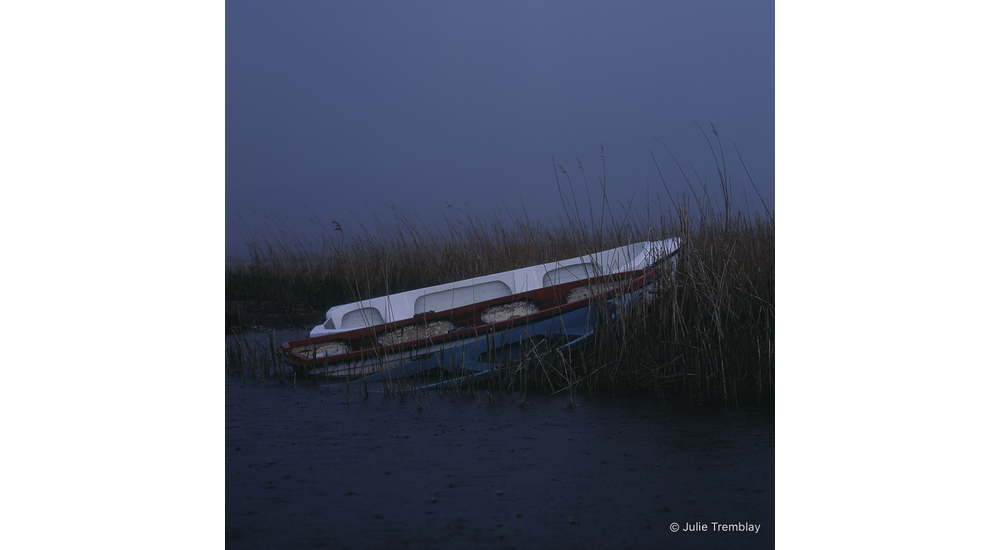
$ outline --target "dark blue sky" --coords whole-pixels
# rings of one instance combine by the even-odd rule
[[[711,152],[694,120],[710,133],[710,122],[718,129],[739,205],[745,184],[751,209],[760,205],[734,152],[734,141],[769,209],[774,210],[774,4],[769,2],[423,2],[238,2],[226,3],[226,255],[241,254],[240,222],[252,230],[260,215],[287,217],[299,224],[310,218],[305,204],[325,223],[338,219],[348,231],[376,216],[390,219],[392,206],[426,222],[446,216],[448,203],[483,217],[508,208],[520,214],[522,199],[531,218],[556,220],[562,213],[551,158],[567,169],[579,196],[583,189],[578,157],[594,195],[604,168],[598,156],[602,145],[606,154],[608,199],[618,210],[634,196],[636,210],[657,209],[656,193],[669,205],[649,150],[655,154],[672,192],[688,188],[661,140],[687,170],[689,161],[703,178],[716,173]]]

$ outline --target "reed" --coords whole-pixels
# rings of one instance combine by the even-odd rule
[[[312,218],[308,221],[316,232],[310,241],[300,234],[269,228],[264,232],[246,233],[249,256],[241,260],[231,260],[226,270],[226,302],[274,304],[285,308],[308,307],[321,312],[336,304],[379,296],[565,258],[646,239],[647,235],[631,225],[619,228],[613,233],[582,232],[570,224],[546,225],[520,217],[480,219],[466,214],[464,218],[448,217],[441,223],[431,226],[415,222],[399,213],[390,225],[376,219],[374,232],[357,222],[358,231],[338,228],[332,236]],[[272,220],[262,218],[261,225],[278,224]]]
[[[257,381],[267,378],[276,378],[281,381],[295,380],[296,374],[286,367],[278,354],[277,348],[280,344],[275,337],[274,332],[269,332],[266,342],[250,336],[246,332],[227,337],[225,356],[226,374]]]
[[[626,303],[605,308],[595,334],[579,360],[576,375],[585,389],[617,392],[637,389],[679,395],[695,401],[711,400],[737,404],[774,402],[774,242],[773,223],[736,216],[728,225],[702,224],[696,229],[684,222],[680,234],[684,243],[675,266],[661,274],[652,288]]]
[[[738,405],[773,402],[775,382],[774,220],[769,210],[763,217],[735,204],[731,178],[718,142],[716,193],[709,193],[709,178],[694,174],[694,183],[678,162],[677,166],[687,186],[674,192],[660,172],[668,206],[646,207],[644,216],[630,204],[615,216],[608,206],[604,178],[598,178],[603,192],[592,202],[588,186],[583,209],[567,172],[553,162],[567,217],[548,225],[508,211],[481,218],[449,206],[446,217],[431,225],[395,210],[391,221],[375,219],[374,224],[322,222],[310,212],[302,224],[264,217],[255,232],[240,227],[250,253],[245,260],[228,262],[226,273],[226,301],[315,310],[317,323],[329,306],[587,254],[633,242],[678,237],[684,242],[676,262],[663,268],[653,286],[627,300],[599,307],[595,333],[584,348],[567,357],[536,352],[479,386],[489,390],[525,392],[530,388],[566,393],[570,404],[579,392],[649,392],[694,401],[717,401]],[[278,343],[259,344],[237,336],[227,347],[227,372],[246,376],[287,375],[273,352]],[[404,381],[385,386],[390,393],[412,390]],[[463,382],[455,381],[451,389],[463,390]],[[717,149],[705,134],[714,156]]]

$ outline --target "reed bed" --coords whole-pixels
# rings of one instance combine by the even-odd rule
[[[226,302],[268,303],[290,308],[308,307],[321,312],[334,305],[592,253],[634,242],[679,237],[683,244],[675,263],[665,265],[652,287],[624,302],[599,307],[594,337],[570,356],[531,354],[483,385],[489,391],[526,391],[529,387],[572,396],[579,392],[650,393],[693,401],[713,401],[736,405],[773,404],[775,383],[774,219],[768,210],[765,216],[734,206],[732,184],[723,159],[717,163],[721,193],[709,196],[707,178],[695,177],[701,194],[681,169],[690,190],[672,193],[663,181],[670,206],[642,216],[629,206],[616,219],[606,207],[607,201],[602,192],[600,212],[595,212],[588,193],[589,216],[581,216],[575,196],[566,200],[566,218],[548,225],[508,212],[483,219],[455,210],[434,226],[397,212],[389,222],[376,220],[372,231],[309,217],[303,225],[293,226],[291,220],[266,219],[257,233],[242,229],[250,252],[247,259],[226,265]],[[227,372],[247,376],[288,375],[273,350],[280,342],[257,343],[238,337],[227,348]],[[568,179],[559,190],[573,193]]]
[[[391,225],[375,219],[377,229],[356,231],[333,224],[334,230],[323,226],[312,216],[307,222],[311,227],[299,226],[292,230],[289,220],[262,219],[266,231],[254,233],[243,231],[250,251],[246,259],[232,261],[226,270],[226,302],[266,303],[312,308],[321,312],[336,304],[429,286],[589,253],[649,238],[632,225],[615,227],[614,231],[584,232],[569,224],[547,225],[520,217],[480,219],[470,215],[446,218],[443,223],[430,226],[398,214]]]
[[[268,377],[276,377],[283,381],[289,376],[295,375],[286,368],[277,351],[280,344],[271,332],[266,342],[261,341],[245,333],[238,334],[227,338],[225,355],[226,373],[259,380]]]

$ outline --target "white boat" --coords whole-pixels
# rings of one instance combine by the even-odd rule
[[[334,377],[378,379],[388,377],[401,377],[440,368],[483,373],[503,362],[523,358],[523,344],[530,341],[535,348],[540,337],[564,345],[577,344],[592,331],[591,303],[617,296],[649,283],[655,275],[651,267],[674,256],[680,244],[678,239],[636,243],[588,255],[336,306],[327,311],[324,322],[311,330],[309,338],[283,344],[282,349],[290,365],[306,368],[312,374],[324,373]]]

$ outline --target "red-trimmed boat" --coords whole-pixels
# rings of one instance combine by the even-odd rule
[[[313,328],[309,338],[288,342],[281,347],[287,362],[292,366],[336,378],[375,380],[400,379],[438,369],[447,372],[449,380],[457,376],[481,378],[500,366],[556,349],[570,350],[580,345],[593,331],[593,305],[626,296],[646,286],[657,275],[652,266],[673,258],[680,244],[676,238],[661,241],[637,243],[594,254],[337,306],[328,310],[324,323]]]

